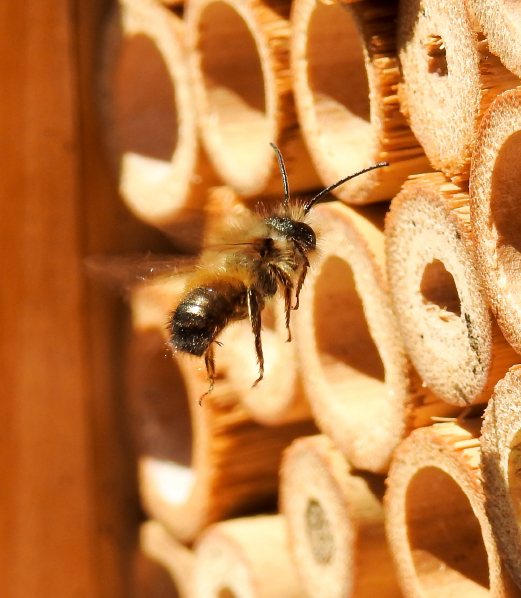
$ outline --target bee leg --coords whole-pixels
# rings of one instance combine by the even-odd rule
[[[297,245],[298,249],[302,256],[304,262],[302,268],[302,270],[297,283],[295,295],[296,301],[295,305],[292,309],[297,310],[299,307],[299,298],[300,292],[302,288],[307,275],[307,272],[310,266],[309,260],[302,249]]]
[[[253,387],[254,387],[263,379],[264,371],[264,361],[261,338],[261,313],[258,302],[256,291],[250,287],[247,293],[247,302],[249,317],[253,334],[257,359],[259,366],[259,378],[254,382]]]
[[[285,303],[285,325],[288,332],[288,337],[286,342],[291,342],[290,318],[291,312],[291,296],[293,285],[288,275],[279,268],[272,266],[272,270],[284,289]]]
[[[290,327],[291,302],[291,295],[292,287],[288,286],[284,286],[285,302],[285,325],[288,332],[288,337],[286,342],[291,342],[292,339]]]
[[[202,405],[203,398],[210,394],[213,390],[214,387],[215,371],[214,347],[212,342],[208,348],[204,356],[205,360],[205,364],[207,372],[207,376],[209,381],[209,386],[208,391],[201,396],[199,400],[199,405]]]

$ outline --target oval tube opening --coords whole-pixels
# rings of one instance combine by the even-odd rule
[[[466,495],[454,479],[439,467],[425,467],[417,472],[410,481],[406,495],[406,523],[411,554],[417,577],[425,596],[431,598],[439,598],[457,595],[463,598],[489,596],[489,571],[487,554],[479,522]]]
[[[198,49],[201,57],[201,69],[204,81],[204,92],[206,96],[209,127],[207,141],[213,136],[219,140],[219,151],[221,167],[228,172],[243,173],[245,178],[255,171],[266,154],[272,151],[269,146],[271,130],[267,113],[263,72],[261,61],[253,35],[244,19],[228,3],[217,1],[207,5],[200,16]]]
[[[118,59],[117,74],[115,83],[114,108],[115,128],[121,153],[132,153],[169,163],[176,149],[178,137],[178,120],[173,83],[166,64],[155,42],[145,34],[140,33],[124,38]]]
[[[369,88],[363,51],[357,28],[351,14],[340,4],[327,5],[317,2],[309,19],[306,53],[308,82],[312,95],[317,127],[321,132],[322,143],[335,172],[344,172],[346,163],[365,167],[370,159],[370,149],[373,133],[370,118]]]

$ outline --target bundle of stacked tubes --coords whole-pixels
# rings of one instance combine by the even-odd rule
[[[170,354],[165,323],[183,291],[183,273],[136,287],[132,296],[133,338],[129,353],[129,405],[135,430],[141,498],[150,520],[142,528],[142,551],[168,570],[176,593],[183,598],[422,596],[521,596],[521,285],[520,169],[521,145],[521,16],[516,4],[505,0],[362,0],[354,3],[305,0],[190,0],[184,5],[154,0],[121,0],[107,24],[101,71],[101,101],[107,139],[119,174],[120,191],[128,207],[143,220],[167,232],[182,251],[198,252],[236,214],[281,201],[282,185],[276,157],[269,144],[276,143],[285,159],[291,191],[302,196],[381,160],[390,164],[335,189],[333,198],[313,209],[320,245],[291,322],[294,342],[286,343],[283,307],[276,304],[263,311],[264,381],[252,390],[258,369],[248,321],[232,326],[219,340],[216,388],[199,407],[197,400],[208,385],[201,362]]]

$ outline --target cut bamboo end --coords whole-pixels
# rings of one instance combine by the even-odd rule
[[[521,582],[521,486],[519,473],[521,460],[521,376],[520,367],[514,367],[496,387],[492,398],[485,413],[481,439],[482,453],[481,466],[487,511],[499,549],[513,577],[520,586]]]
[[[386,522],[388,538],[404,594],[409,597],[429,597],[436,598],[489,596],[516,597],[520,594],[501,562],[489,521],[485,512],[484,497],[479,477],[480,452],[479,435],[480,420],[466,420],[465,429],[453,423],[440,424],[414,431],[396,452],[387,480],[386,507]]]
[[[510,366],[518,362],[519,357],[503,337],[489,312],[476,267],[470,228],[469,196],[465,189],[449,182],[440,172],[414,178],[405,184],[402,192],[395,197],[386,220],[386,253],[390,292],[405,347],[416,369],[426,383],[438,396],[455,405],[464,406],[489,400],[496,381],[502,378]]]
[[[216,524],[207,531],[198,542],[196,550],[196,561],[194,581],[194,598],[301,598],[302,594],[288,548],[286,525],[281,515],[271,515],[237,519]]]
[[[176,305],[182,283],[175,278],[154,283],[135,291],[132,298],[134,339],[131,349],[128,383],[139,460],[138,465],[141,498],[147,512],[161,523],[177,538],[184,542],[192,542],[203,529],[213,522],[230,517],[273,508],[276,500],[279,466],[283,449],[297,437],[315,432],[310,423],[295,423],[269,429],[255,423],[238,402],[238,398],[225,376],[219,361],[215,389],[199,407],[198,400],[208,388],[204,370],[193,359],[172,356],[166,344],[167,305]]]
[[[384,491],[384,478],[369,474],[363,475],[353,473],[344,456],[327,436],[315,436],[296,440],[285,452],[281,470],[281,510],[287,520],[291,552],[303,588],[307,596],[318,598],[368,598],[376,596],[397,598],[401,596],[385,536],[382,499]]]
[[[364,0],[318,0],[320,3],[328,5],[337,3],[350,4],[363,1]]]
[[[320,251],[304,285],[299,310],[296,314],[294,328],[302,371],[306,373],[305,388],[317,424],[321,430],[332,438],[355,467],[376,472],[385,471],[395,448],[412,426],[419,422],[414,393],[410,365],[405,354],[387,288],[383,232],[366,218],[338,202],[318,206],[314,211]],[[433,415],[455,410],[441,401],[424,398],[423,408]],[[374,209],[370,212],[383,222],[383,210]]]
[[[141,526],[140,533],[140,545],[142,554],[158,564],[167,571],[173,584],[175,593],[170,595],[179,598],[192,598],[193,572],[195,560],[194,553],[172,537],[158,521],[148,521]],[[148,586],[149,595],[156,595],[151,591],[153,586]]]
[[[168,7],[173,8],[183,7],[185,3],[185,0],[158,0],[160,3]]]
[[[234,191],[230,186],[224,185],[211,188],[208,193],[207,200],[205,206],[206,219],[205,242],[208,247],[222,243],[222,235],[230,226],[235,226],[238,219],[244,218],[252,212],[245,204],[243,198]]]
[[[282,194],[282,185],[276,155],[268,143],[275,142],[284,157],[292,190],[296,192],[319,187],[319,181],[299,132],[289,71],[289,3],[284,0],[265,3],[259,0],[195,0],[189,4],[187,12],[187,30],[201,134],[210,158],[222,178],[242,195],[249,196],[262,193],[267,195]]]
[[[513,90],[504,93],[496,99],[484,117],[479,130],[473,157],[470,183],[471,219],[476,248],[477,263],[488,299],[504,335],[517,352],[521,352],[521,303],[519,299],[521,290],[521,281],[519,274],[521,267],[521,224],[519,212],[521,167],[521,90]]]
[[[396,194],[408,174],[428,171],[430,167],[423,151],[400,112],[396,92],[399,76],[396,53],[395,28],[396,8],[394,4],[384,1],[346,5],[342,3],[325,4],[314,0],[295,0],[291,14],[292,32],[291,58],[296,102],[301,125],[308,148],[324,184],[330,185],[351,173],[378,162],[389,161],[390,167],[375,170],[343,185],[333,191],[334,195],[347,203],[362,204],[390,198]]]
[[[183,37],[183,22],[169,10],[150,0],[121,0],[108,23],[101,74],[101,106],[106,120],[107,142],[118,172],[120,192],[125,203],[135,215],[147,222],[164,230],[186,248],[196,250],[200,245],[203,227],[202,212],[207,187],[216,180],[198,142],[195,109]]]
[[[486,40],[474,21],[465,3],[451,0],[408,0],[401,3],[398,32],[398,43],[403,79],[399,92],[403,112],[407,117],[413,131],[423,147],[433,166],[455,180],[460,182],[468,179],[471,155],[473,150],[478,126],[484,112],[498,94],[519,84],[519,79],[507,70],[496,56],[490,53]]]
[[[297,363],[296,345],[295,341],[287,343],[288,333],[286,328],[283,302],[268,304],[262,313],[262,340],[265,363],[264,379],[253,389],[252,385],[258,375],[258,366],[255,353],[251,326],[248,321],[239,322],[223,334],[221,340],[225,346],[228,366],[227,373],[231,383],[237,391],[242,405],[246,409],[253,419],[265,425],[277,425],[311,418],[311,411],[303,389]]]
[[[521,51],[517,42],[521,35],[521,16],[517,4],[507,0],[496,0],[493,4],[485,0],[471,0],[471,7],[487,39],[490,50],[499,57],[503,64],[517,76],[521,78]]]

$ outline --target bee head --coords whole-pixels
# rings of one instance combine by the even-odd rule
[[[286,216],[273,216],[265,220],[266,223],[275,229],[287,239],[292,241],[300,245],[304,251],[309,251],[315,249],[316,245],[316,237],[315,233],[311,227],[305,223],[290,218]]]

